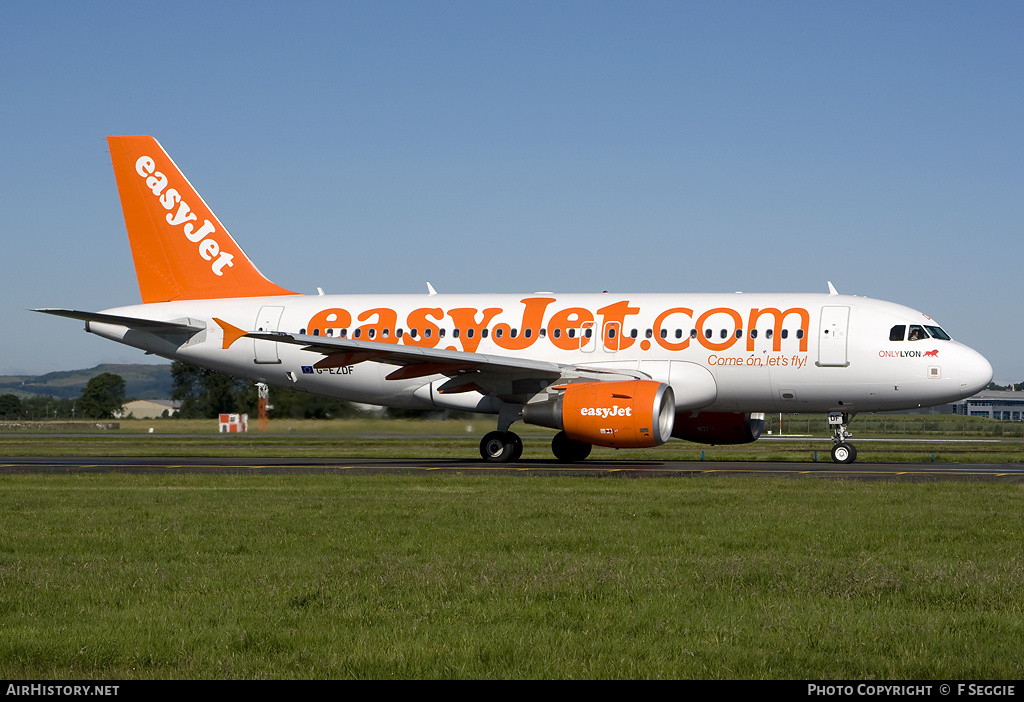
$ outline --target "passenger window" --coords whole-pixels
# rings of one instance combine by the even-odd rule
[[[757,338],[758,333],[756,329],[751,329],[750,332],[750,338],[755,339]]]
[[[903,341],[905,337],[906,325],[894,325],[890,331],[889,340],[892,341]]]

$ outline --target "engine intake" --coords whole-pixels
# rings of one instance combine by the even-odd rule
[[[563,430],[569,438],[595,445],[617,448],[636,448],[657,446],[666,442],[672,435],[675,416],[674,395],[671,386],[651,380],[620,381],[571,384],[554,400],[526,405],[523,409],[523,422]]]

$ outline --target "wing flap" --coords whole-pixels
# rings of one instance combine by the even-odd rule
[[[551,362],[439,349],[400,345],[399,344],[284,333],[248,332],[245,336],[256,339],[300,346],[305,350],[322,354],[326,357],[321,363],[348,365],[368,360],[402,367],[392,379],[412,378],[438,374],[453,375],[470,371],[500,372],[556,379],[571,367]]]
[[[605,370],[524,358],[358,340],[277,332],[248,332],[245,337],[294,345],[324,356],[314,367],[322,368],[352,365],[368,360],[399,367],[385,378],[394,381],[441,375],[450,377],[438,389],[439,394],[453,394],[476,391],[511,402],[526,402],[544,390],[560,383],[587,382],[649,378],[645,373],[621,369]]]

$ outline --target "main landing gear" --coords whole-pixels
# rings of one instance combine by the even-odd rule
[[[481,456],[485,461],[493,463],[501,463],[514,462],[520,458],[523,450],[523,443],[518,435],[510,431],[492,431],[485,435],[480,442],[480,450]]]
[[[486,461],[492,463],[505,463],[517,461],[521,457],[523,449],[523,444],[519,436],[512,431],[491,431],[483,437],[480,443],[480,455]],[[551,447],[555,458],[562,463],[570,463],[585,460],[591,452],[592,446],[587,443],[574,440],[568,437],[564,431],[560,431],[553,438]]]
[[[856,460],[857,454],[856,448],[846,440],[852,436],[847,427],[854,414],[842,412],[831,412],[829,416],[829,423],[833,430],[833,437],[834,445],[831,452],[833,462],[841,464],[851,464]]]

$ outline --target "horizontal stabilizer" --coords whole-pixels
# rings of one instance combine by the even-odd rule
[[[144,331],[157,334],[164,333],[194,334],[202,330],[206,327],[182,322],[154,320],[82,311],[57,308],[40,308],[33,311],[85,321],[119,325],[140,331]]]

